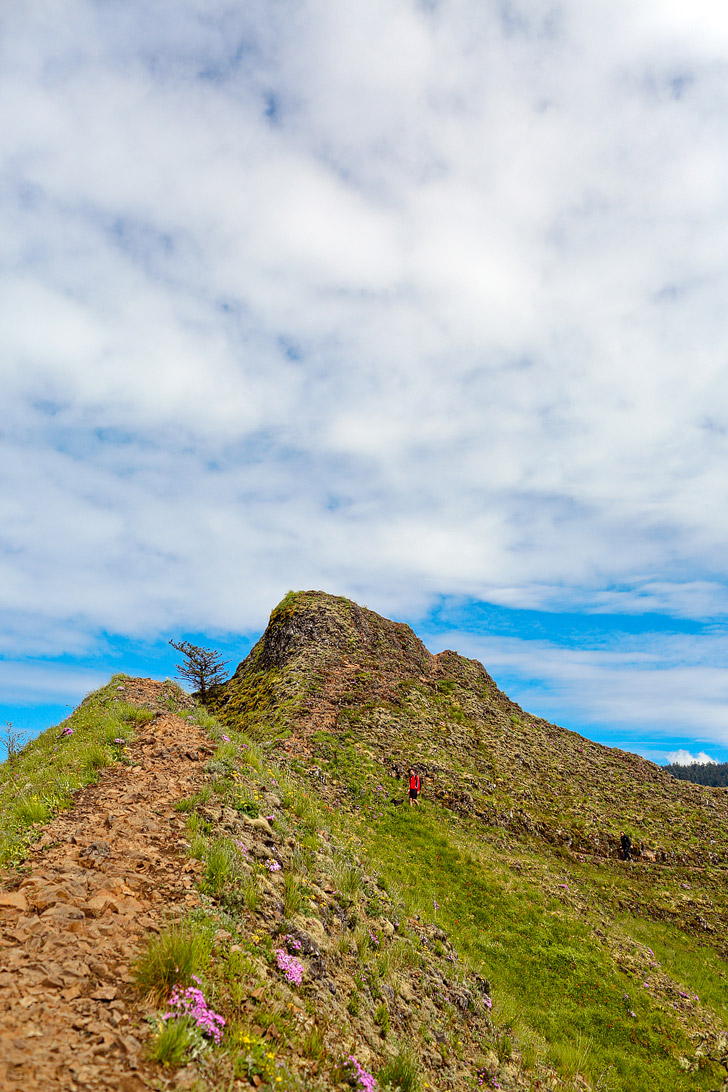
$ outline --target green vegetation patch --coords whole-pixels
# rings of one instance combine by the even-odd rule
[[[74,792],[97,779],[99,770],[111,764],[125,759],[125,746],[134,740],[138,728],[152,719],[154,713],[135,707],[120,699],[117,690],[128,677],[118,674],[104,687],[90,694],[64,722],[48,729],[29,742],[15,755],[0,765],[0,866],[23,861],[29,846],[38,836],[38,826],[48,821],[57,811],[71,805]],[[169,691],[177,691],[177,687],[170,682]]]
[[[693,1055],[694,1049],[673,1011],[655,1002],[648,992],[621,972],[608,948],[595,938],[587,921],[577,918],[566,902],[524,877],[517,877],[488,856],[491,847],[464,844],[466,836],[435,806],[420,810],[392,810],[375,826],[362,822],[356,829],[370,858],[388,884],[397,883],[407,903],[427,919],[437,921],[491,985],[495,1020],[527,1040],[534,1033],[541,1040],[544,1060],[564,1071],[573,1068],[576,1055],[582,1075],[596,1083],[613,1074],[613,1086],[636,1092],[664,1092],[711,1087],[717,1074],[710,1069],[687,1075],[680,1066],[680,1057]],[[721,981],[725,1000],[725,984],[715,968],[711,978],[699,973],[699,953],[690,954],[676,929],[671,935],[673,968],[695,985],[700,977],[705,998],[718,1001]],[[667,935],[662,956],[668,958]],[[575,1054],[575,1042],[585,1044]]]

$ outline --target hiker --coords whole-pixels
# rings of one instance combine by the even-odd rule
[[[626,861],[631,861],[631,851],[632,845],[630,837],[623,831],[620,836],[621,850],[623,859]]]
[[[410,807],[414,804],[418,804],[418,797],[421,790],[421,778],[415,773],[414,769],[410,768],[409,773],[409,803]]]

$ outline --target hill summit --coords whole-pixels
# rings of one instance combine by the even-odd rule
[[[0,768],[0,1087],[92,1092],[188,1089],[192,1092],[447,1092],[490,1088],[513,1092],[683,1092],[728,1088],[726,953],[725,792],[677,782],[648,762],[608,749],[526,713],[499,690],[482,665],[447,651],[433,657],[410,629],[342,598],[306,591],[284,598],[255,648],[204,708],[173,683],[117,677]],[[408,766],[421,772],[424,790],[417,805],[407,803]],[[633,835],[635,860],[618,858],[620,829]]]
[[[618,858],[622,830],[630,831],[636,855],[651,861],[706,865],[726,864],[728,804],[725,794],[677,781],[653,763],[630,753],[607,747],[525,712],[499,689],[482,664],[448,650],[433,656],[407,625],[389,620],[344,598],[317,592],[290,593],[272,613],[266,632],[218,695],[217,708],[225,719],[280,741],[288,753],[315,759],[334,791],[363,784],[358,771],[362,762],[387,770],[415,764],[426,780],[427,794],[459,814],[475,816],[484,823],[595,856]]]

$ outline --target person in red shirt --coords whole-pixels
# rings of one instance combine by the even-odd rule
[[[421,790],[421,781],[419,777],[411,767],[409,773],[409,805],[418,804],[418,797]]]

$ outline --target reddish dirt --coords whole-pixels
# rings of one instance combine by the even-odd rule
[[[198,863],[185,860],[184,815],[174,811],[174,803],[203,785],[205,758],[214,750],[201,728],[162,710],[127,750],[135,765],[118,764],[103,770],[97,783],[79,792],[73,808],[50,822],[23,870],[3,875],[0,890],[0,1090],[49,1090],[142,1092],[159,1073],[144,1061],[145,1007],[132,985],[131,965],[147,937],[197,903],[193,876]],[[165,684],[135,679],[123,695],[126,701],[158,709]]]

